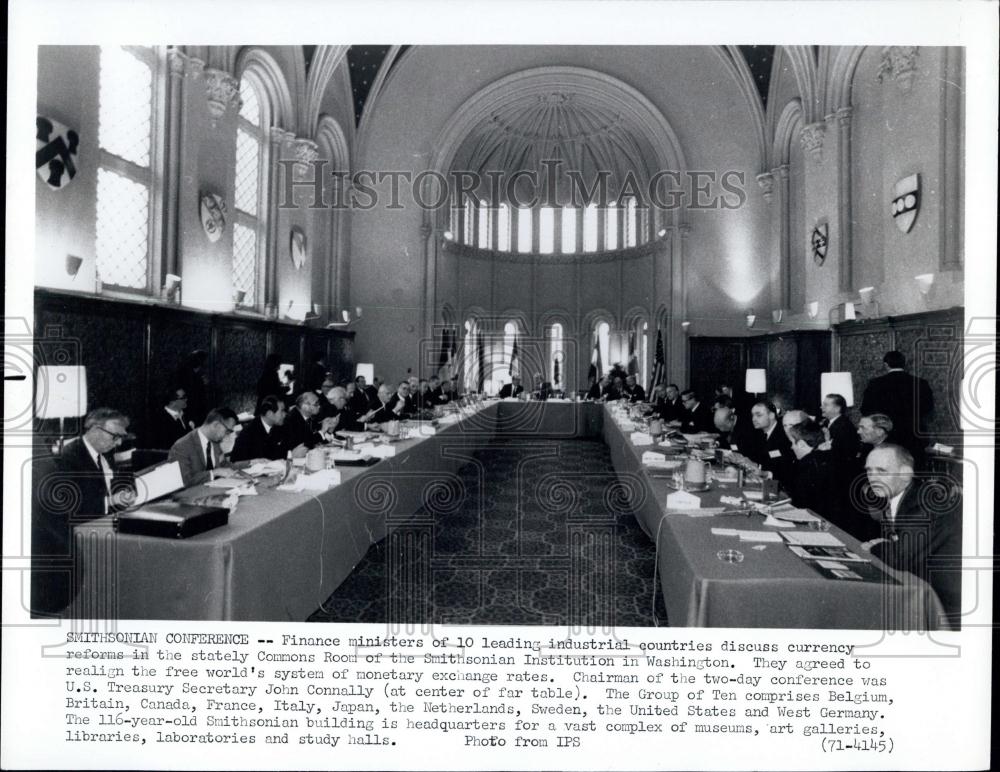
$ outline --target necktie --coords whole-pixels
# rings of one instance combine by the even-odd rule
[[[212,470],[214,469],[212,449],[212,443],[208,442],[206,445],[206,470]]]
[[[97,455],[99,468],[104,478],[106,490],[110,493],[113,474],[103,455],[99,454]]]

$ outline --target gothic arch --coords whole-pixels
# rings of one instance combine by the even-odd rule
[[[244,75],[253,82],[264,96],[270,112],[267,118],[267,125],[277,127],[294,132],[296,117],[292,93],[279,64],[270,53],[258,47],[242,48],[235,58],[235,77],[239,81]]]

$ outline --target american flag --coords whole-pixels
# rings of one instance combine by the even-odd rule
[[[509,373],[511,377],[519,377],[520,373],[519,354],[518,347],[517,334],[515,333],[512,347],[510,364],[509,369]]]
[[[664,350],[661,330],[658,327],[655,348],[654,367],[650,384],[649,393],[651,394],[653,388],[663,380],[664,374]]]
[[[594,344],[589,374],[590,383],[596,383],[601,377],[603,370],[600,351],[598,334],[594,332]]]

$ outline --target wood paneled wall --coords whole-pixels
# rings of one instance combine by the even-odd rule
[[[819,406],[820,373],[829,370],[831,361],[831,334],[827,332],[805,331],[791,331],[787,333],[735,338],[723,337],[693,337],[689,339],[689,360],[690,384],[703,399],[710,399],[718,385],[725,383],[733,386],[737,393],[742,392],[745,381],[745,371],[749,368],[766,369],[767,375],[768,395],[781,407],[801,406],[815,409]]]
[[[227,405],[238,411],[254,410],[256,385],[266,354],[277,353],[283,362],[294,364],[299,377],[305,376],[314,353],[325,352],[327,365],[338,381],[354,377],[354,332],[309,327],[257,318],[205,313],[173,307],[36,289],[35,294],[35,364],[82,364],[87,367],[88,405],[116,407],[132,417],[134,430],[141,432],[152,409],[157,409],[162,389],[168,388],[176,370],[188,353],[201,348],[209,353],[207,372],[210,404]],[[35,431],[43,435],[54,429],[36,421]],[[75,422],[66,426],[68,434],[79,429]]]
[[[899,349],[906,357],[908,371],[929,381],[935,400],[935,409],[929,424],[929,442],[962,445],[959,415],[963,372],[964,329],[965,321],[962,307],[945,310],[837,324],[831,332],[796,331],[748,337],[693,337],[689,339],[689,360],[690,384],[703,398],[711,398],[714,388],[721,383],[731,383],[738,391],[742,390],[746,368],[763,368],[767,370],[769,395],[784,407],[799,407],[812,411],[818,410],[820,402],[820,373],[832,370],[852,372],[854,376],[855,400],[859,405],[868,381],[884,372],[882,358],[887,351]],[[851,414],[856,422],[860,414],[855,406]]]

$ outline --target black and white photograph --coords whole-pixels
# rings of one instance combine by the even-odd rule
[[[97,5],[80,30],[52,32],[66,3],[13,3],[9,85],[5,346],[4,663],[4,768],[922,768],[988,768],[996,343],[997,4],[856,3],[445,3],[345,5],[295,4],[285,13],[258,3]],[[35,109],[34,176],[27,167],[29,110]]]

